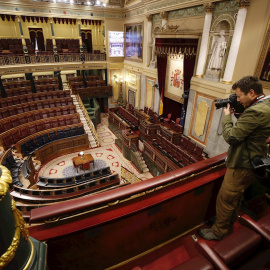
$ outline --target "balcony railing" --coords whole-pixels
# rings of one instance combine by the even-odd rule
[[[106,61],[106,55],[104,54],[82,54],[76,53],[78,54],[69,54],[41,55],[30,55],[26,56],[22,55],[4,55],[0,56],[0,66],[15,65],[20,65],[43,63],[59,63],[68,62],[99,61]]]

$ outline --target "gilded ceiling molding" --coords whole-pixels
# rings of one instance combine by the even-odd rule
[[[203,4],[204,10],[205,8],[205,12],[209,12],[212,13],[214,11],[215,7],[213,3],[211,2]]]
[[[238,4],[238,7],[241,8],[248,8],[250,5],[250,0],[236,0]]]

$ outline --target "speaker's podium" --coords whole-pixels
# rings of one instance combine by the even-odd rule
[[[9,170],[0,164],[0,240],[0,269],[11,270],[15,269],[18,270],[24,269],[35,270],[46,270],[46,263],[47,245],[29,236],[28,229],[20,211],[16,207],[15,201],[11,197],[9,193],[9,186],[12,182],[12,178]]]
[[[80,168],[84,170],[89,170],[90,168],[90,166],[92,163],[94,168],[94,159],[91,154],[85,154],[84,155],[82,151],[80,155],[76,157],[73,157],[72,159],[73,165],[78,171],[78,168]]]

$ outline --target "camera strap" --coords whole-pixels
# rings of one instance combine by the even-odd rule
[[[259,96],[258,96],[252,101],[250,106],[249,107],[253,106],[254,105],[258,102],[265,98],[265,95],[263,94]]]

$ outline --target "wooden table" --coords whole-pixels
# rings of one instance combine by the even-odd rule
[[[92,163],[94,168],[94,159],[91,154],[86,154],[81,157],[82,156],[73,157],[72,160],[75,168],[82,167],[84,166],[82,165],[89,163],[89,167],[90,167]]]

